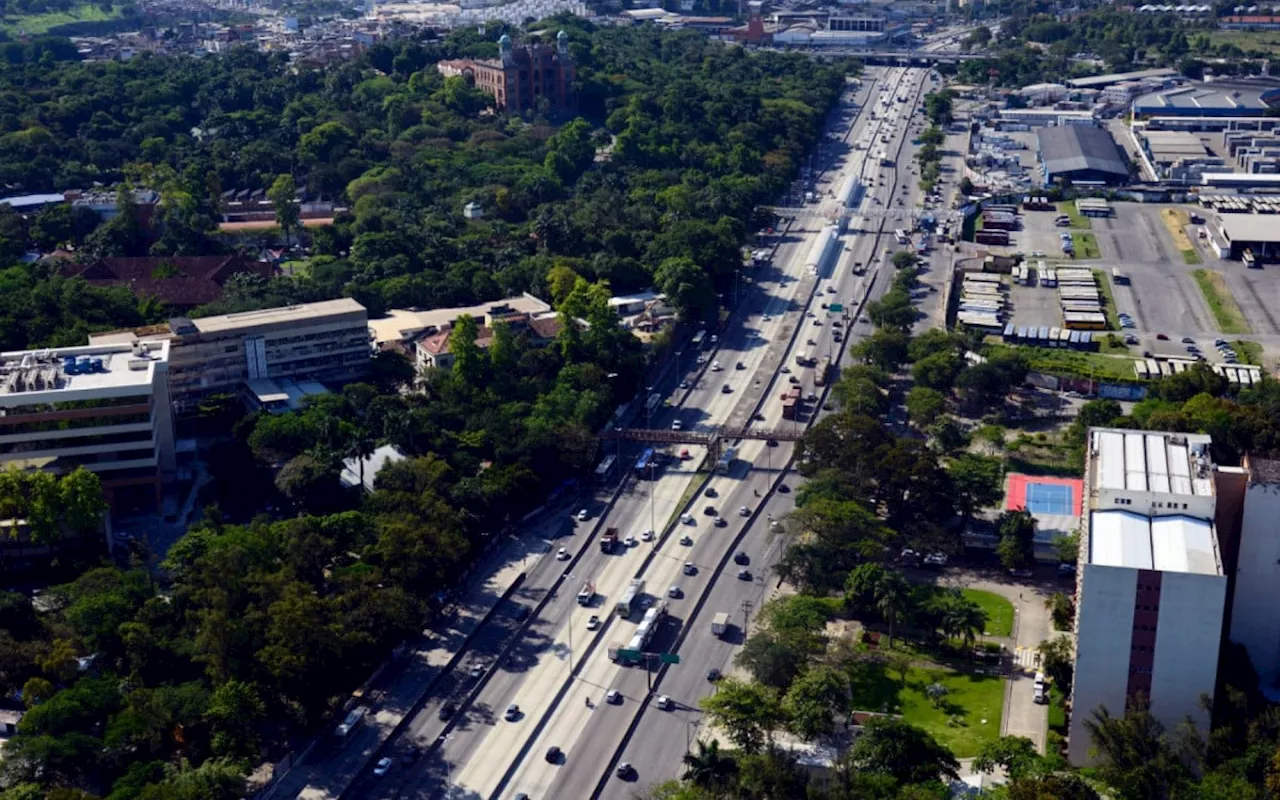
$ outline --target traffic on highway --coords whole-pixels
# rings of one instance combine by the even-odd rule
[[[476,635],[461,658],[343,796],[350,797],[480,797],[484,798],[629,797],[636,787],[679,776],[681,756],[704,727],[697,703],[731,667],[751,622],[778,584],[773,571],[785,543],[784,519],[792,504],[791,441],[821,413],[834,366],[871,327],[861,320],[862,307],[889,287],[894,227],[910,216],[917,194],[905,165],[912,118],[935,82],[924,68],[870,70],[850,87],[830,117],[823,157],[807,177],[812,199],[758,244],[768,257],[747,273],[741,304],[726,328],[683,351],[667,384],[650,388],[660,399],[641,414],[647,429],[710,434],[727,427],[790,433],[721,443],[717,453],[698,443],[641,447],[634,455],[618,448],[619,488],[606,502],[571,513],[521,584]]]

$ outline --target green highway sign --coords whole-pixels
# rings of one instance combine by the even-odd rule
[[[642,655],[641,651],[629,649],[618,649],[617,654],[619,659],[641,660]]]
[[[838,303],[834,303],[829,305],[829,311],[836,313],[840,313],[844,311],[844,307],[843,304]]]
[[[680,664],[680,658],[678,654],[672,653],[664,653],[660,655],[660,661],[665,664]]]

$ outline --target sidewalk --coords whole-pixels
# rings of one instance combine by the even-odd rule
[[[370,705],[374,712],[368,715],[362,729],[343,750],[327,759],[313,754],[314,743],[299,754],[296,762],[261,795],[263,799],[292,800],[305,790],[307,799],[339,798],[369,759],[405,720],[415,712],[418,703],[439,676],[465,649],[472,636],[502,599],[509,594],[529,568],[547,552],[546,527],[560,524],[572,504],[567,502],[547,510],[540,521],[524,535],[512,538],[480,561],[473,570],[466,596],[440,620],[435,628],[423,631],[424,637],[400,660],[404,665],[398,674],[389,677],[390,684],[371,694]]]

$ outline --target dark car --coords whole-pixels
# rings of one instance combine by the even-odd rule
[[[710,668],[706,675],[708,681],[715,682],[721,679],[722,675],[721,671],[717,668]]]
[[[457,711],[456,705],[451,702],[446,702],[440,709],[438,713],[439,719],[443,721],[449,720]]]
[[[738,551],[733,558],[734,562],[739,565],[747,565],[750,561],[749,556],[743,551]]]
[[[561,750],[558,746],[550,746],[546,752],[545,758],[548,763],[558,763],[561,759],[563,754]]]

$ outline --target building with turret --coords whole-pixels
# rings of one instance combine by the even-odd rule
[[[541,43],[515,45],[507,34],[499,38],[499,57],[495,59],[450,59],[437,63],[438,72],[447,77],[463,77],[469,83],[493,97],[498,110],[516,113],[544,110],[552,116],[560,116],[573,112],[576,106],[573,86],[575,71],[568,52],[568,35],[560,30],[554,48]]]

